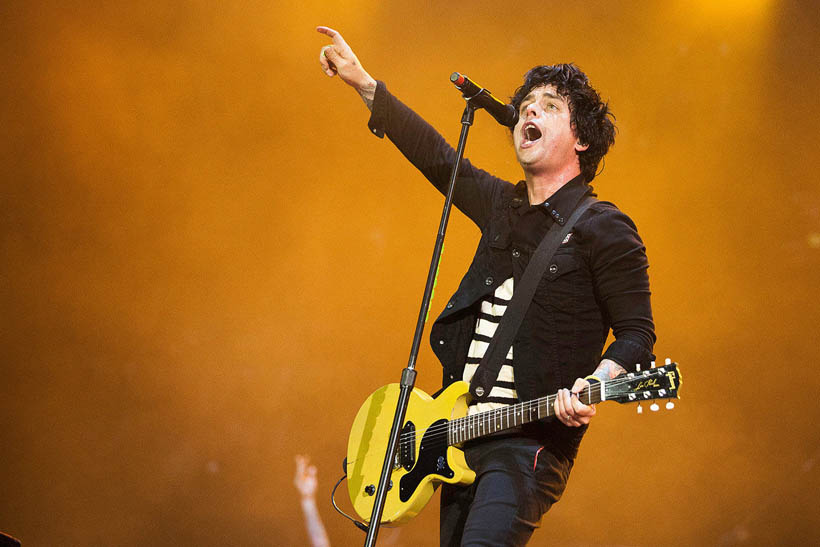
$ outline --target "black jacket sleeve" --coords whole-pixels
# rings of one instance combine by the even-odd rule
[[[651,352],[656,338],[651,309],[647,259],[644,245],[632,220],[612,204],[601,202],[601,212],[592,219],[593,230],[596,235],[593,241],[591,252],[591,263],[597,295],[608,315],[615,340],[606,350],[602,358],[614,360],[628,371],[634,371],[637,363],[645,365],[656,358]]]
[[[379,80],[376,90],[372,110],[368,125],[372,133],[381,138],[386,134],[401,152],[442,194],[446,194],[448,185],[456,155],[455,151],[435,129],[388,91],[384,83]],[[464,157],[456,183],[454,198],[454,205],[470,218],[483,231],[489,219],[492,201],[499,196],[510,183],[474,166]]]

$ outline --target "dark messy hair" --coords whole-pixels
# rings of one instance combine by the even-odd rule
[[[515,93],[510,102],[518,112],[523,99],[535,88],[547,85],[553,85],[559,95],[567,99],[569,105],[571,126],[580,143],[589,146],[585,151],[578,152],[580,170],[588,183],[595,177],[600,161],[614,142],[616,129],[614,122],[615,116],[609,109],[607,103],[602,101],[597,91],[591,86],[587,77],[578,67],[571,63],[565,64],[536,66],[527,72],[524,83]]]

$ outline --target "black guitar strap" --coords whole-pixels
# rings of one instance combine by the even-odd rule
[[[539,282],[550,264],[554,254],[585,210],[598,200],[590,196],[585,196],[564,225],[554,222],[534,252],[526,268],[519,284],[514,287],[513,296],[477,369],[470,384],[470,392],[478,402],[486,400],[497,378],[525,314],[530,305]]]

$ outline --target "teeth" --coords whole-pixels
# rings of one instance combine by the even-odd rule
[[[541,133],[536,126],[531,124],[531,125],[526,126],[524,130],[524,134],[528,141],[532,141],[536,140],[541,137]]]

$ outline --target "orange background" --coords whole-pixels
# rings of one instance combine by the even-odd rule
[[[633,406],[602,405],[586,439],[565,496],[547,515],[532,545],[714,545],[800,543],[820,534],[820,513],[816,508],[819,408],[817,354],[820,245],[818,9],[809,1],[699,2],[364,2],[167,2],[139,2],[5,2],[0,10],[0,120],[2,301],[0,409],[0,529],[32,545],[301,545],[307,542],[293,477],[295,454],[308,454],[319,469],[319,507],[334,545],[363,543],[364,535],[334,513],[327,500],[345,454],[348,428],[365,396],[382,384],[398,380],[409,350],[442,200],[389,143],[368,134],[366,109],[353,91],[319,71],[317,56],[326,39],[313,30],[318,23],[340,28],[366,68],[455,142],[463,103],[447,77],[458,69],[507,98],[533,64],[574,61],[584,69],[618,116],[619,135],[595,188],[634,218],[648,247],[659,355],[680,362],[685,381],[676,410],[636,416]],[[521,175],[507,136],[485,113],[478,113],[466,154],[474,163],[513,181]],[[459,212],[452,219],[432,312],[436,315],[468,266],[478,233]],[[437,543],[436,502],[398,534],[382,532],[386,544],[425,545]],[[441,372],[425,340],[416,385],[432,393]]]

